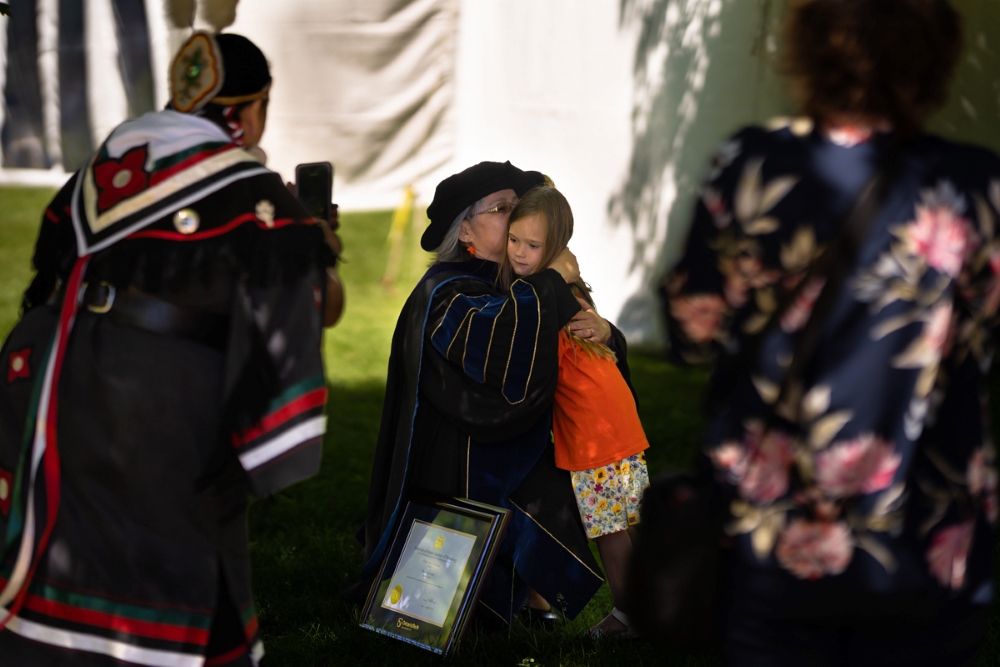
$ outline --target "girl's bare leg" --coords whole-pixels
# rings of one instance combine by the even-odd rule
[[[611,592],[613,602],[615,607],[625,614],[629,613],[625,597],[627,571],[632,549],[632,544],[629,531],[621,531],[601,536],[595,539]],[[627,627],[620,621],[609,614],[595,627],[603,632],[612,634],[626,631]]]

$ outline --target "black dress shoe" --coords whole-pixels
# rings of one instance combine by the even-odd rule
[[[546,610],[538,609],[527,605],[519,612],[518,616],[525,625],[529,627],[550,631],[554,630],[556,625],[562,622],[561,616],[552,609]]]

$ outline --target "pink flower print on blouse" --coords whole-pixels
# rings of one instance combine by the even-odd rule
[[[862,493],[867,494],[882,490],[890,486],[901,461],[901,455],[895,452],[893,444],[868,433],[850,441],[837,443],[816,455],[816,485],[828,496],[838,498],[848,497]]]
[[[739,486],[741,495],[755,504],[765,505],[772,503],[784,495],[789,489],[790,467],[794,460],[794,445],[790,435],[777,431],[768,431],[757,447],[751,449],[747,471]]]
[[[925,259],[929,266],[951,277],[957,277],[961,270],[963,259],[970,241],[971,230],[968,221],[963,217],[964,203],[951,185],[945,182],[932,191],[923,191],[923,203],[916,206],[917,218],[907,226],[907,233],[910,252]]]
[[[927,553],[927,558],[931,574],[944,586],[956,590],[960,589],[964,583],[968,553],[972,543],[974,520],[969,520],[960,524],[949,526],[941,529],[936,532]]]
[[[706,294],[676,296],[671,303],[671,313],[679,322],[688,338],[695,343],[704,343],[713,339],[721,324],[726,305],[721,296]]]
[[[814,278],[800,290],[794,301],[782,315],[780,322],[782,330],[789,334],[798,331],[804,327],[810,316],[825,284],[825,278]]]
[[[721,269],[725,276],[724,293],[726,302],[734,308],[740,308],[746,303],[750,291],[771,285],[777,282],[781,276],[780,272],[773,269],[765,270],[762,262],[757,258],[746,254],[742,254],[734,259],[721,261]]]
[[[726,202],[719,191],[711,187],[707,186],[702,189],[702,201],[708,211],[712,217],[716,227],[722,229],[727,228],[732,221],[732,215],[728,211],[728,206]]]
[[[799,518],[792,520],[780,535],[774,553],[780,565],[800,579],[814,580],[824,576],[841,574],[852,560],[854,545],[850,530],[844,522],[818,521],[814,522]]]
[[[952,316],[952,305],[950,301],[941,304],[934,308],[923,332],[924,341],[929,348],[942,356],[947,356],[953,341]]]
[[[746,447],[741,443],[734,441],[728,441],[709,450],[709,456],[716,468],[727,473],[728,480],[733,483],[737,483],[746,475],[747,463]]]

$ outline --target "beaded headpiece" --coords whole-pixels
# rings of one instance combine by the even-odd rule
[[[204,32],[194,32],[179,50],[175,57],[170,70],[171,100],[174,109],[183,113],[190,113],[198,110],[214,98],[222,89],[225,76],[222,54],[218,44],[213,36]]]
[[[177,52],[170,69],[171,108],[184,113],[196,113],[208,103],[228,107],[267,98],[271,80],[268,63],[262,52],[248,39],[239,35],[219,33],[235,20],[237,2],[233,0],[203,0],[199,4],[193,0],[168,0],[167,14],[175,26],[182,29],[193,29],[196,14],[199,9],[202,22],[211,26],[212,32],[195,30]]]

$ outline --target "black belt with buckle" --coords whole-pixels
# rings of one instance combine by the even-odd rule
[[[160,299],[131,290],[118,292],[114,286],[104,282],[82,284],[79,294],[79,304],[90,312],[103,315],[118,324],[133,327],[158,334],[186,339],[220,349],[224,348],[228,337],[228,316],[182,307]]]

